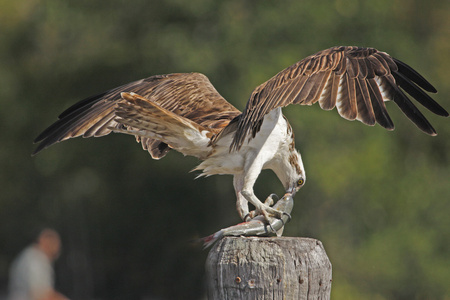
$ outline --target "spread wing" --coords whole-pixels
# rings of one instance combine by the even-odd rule
[[[40,143],[33,154],[37,153],[55,143],[79,136],[88,137],[97,137],[106,135],[115,129],[124,131],[124,126],[117,121],[115,111],[119,103],[125,101],[121,96],[122,92],[138,94],[145,98],[150,99],[166,110],[196,123],[201,126],[209,129],[213,132],[217,132],[224,128],[235,117],[241,112],[223,98],[216,90],[205,75],[197,73],[181,73],[179,74],[159,75],[136,81],[88,98],[77,103],[69,108],[60,115],[57,121],[46,129],[35,139],[34,143]],[[171,149],[168,145],[158,140],[147,137],[136,136],[137,140],[142,143],[143,148],[149,151],[153,158],[161,158]]]
[[[317,53],[308,57],[285,69],[255,89],[252,93],[238,124],[231,147],[234,151],[241,147],[247,135],[251,133],[254,137],[265,115],[273,109],[293,104],[310,105],[319,102],[320,107],[325,110],[330,110],[336,107],[340,115],[349,120],[358,120],[368,125],[373,125],[377,123],[389,130],[394,130],[394,125],[386,109],[384,102],[392,100],[398,105],[405,115],[423,131],[431,135],[436,135],[436,131],[413,103],[409,100],[404,91],[425,107],[437,115],[448,116],[448,112],[432,99],[425,91],[435,93],[436,89],[424,78],[409,66],[385,53],[372,48],[346,47],[334,47]]]

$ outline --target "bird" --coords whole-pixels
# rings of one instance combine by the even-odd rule
[[[372,48],[349,46],[338,46],[320,51],[301,60],[281,71],[253,90],[242,112],[223,98],[205,75],[198,73],[179,73],[156,75],[129,83],[87,98],[73,105],[61,113],[56,121],[41,133],[33,142],[39,144],[34,151],[33,155],[54,144],[75,137],[101,137],[113,132],[132,135],[155,160],[161,159],[172,149],[187,155],[196,157],[202,162],[193,170],[201,172],[199,177],[204,176],[229,174],[233,176],[233,184],[236,197],[236,208],[241,219],[247,221],[259,215],[281,218],[283,213],[273,208],[268,200],[262,202],[255,194],[253,186],[263,169],[271,169],[279,179],[287,194],[294,196],[306,183],[306,174],[301,155],[295,146],[294,131],[281,110],[291,104],[310,105],[317,103],[324,110],[336,109],[340,116],[348,120],[356,120],[371,126],[378,124],[388,130],[394,130],[394,125],[384,103],[392,100],[407,117],[421,130],[431,136],[437,135],[436,131],[412,101],[410,97],[436,115],[448,117],[448,112],[427,94],[437,92],[436,88],[410,66],[382,51]],[[249,212],[249,202],[255,207]]]

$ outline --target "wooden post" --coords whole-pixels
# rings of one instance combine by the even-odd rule
[[[206,264],[207,290],[209,300],[220,299],[330,299],[332,272],[332,267],[321,242],[317,240],[309,238],[279,237],[224,237],[216,243],[209,253]]]

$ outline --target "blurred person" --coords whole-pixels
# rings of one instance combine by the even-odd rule
[[[9,280],[9,293],[8,300],[67,300],[69,299],[54,289],[54,272],[52,264],[59,256],[61,248],[61,242],[59,234],[53,229],[47,228],[40,231],[34,243],[25,248],[17,257],[13,262],[10,269]]]

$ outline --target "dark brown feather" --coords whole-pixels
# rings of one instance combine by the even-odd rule
[[[337,77],[339,76],[335,74],[333,75],[332,76],[333,80],[332,84],[332,88],[330,96],[330,100],[328,108],[324,108],[330,110],[334,108],[336,104],[340,81],[340,77]]]
[[[360,75],[359,73],[359,78],[367,78],[368,72],[367,60],[365,59],[360,59],[358,60]]]
[[[376,120],[371,102],[366,80],[361,78],[357,78],[355,88],[356,86],[356,90],[357,104],[358,114],[357,118],[362,122],[367,125],[372,126],[376,124]]]
[[[316,94],[318,87],[318,82],[322,82],[321,78],[322,79],[324,74],[322,73],[316,73],[312,75],[306,80],[306,81],[303,87],[298,95],[293,102],[306,105],[310,105]]]
[[[310,78],[310,80],[314,80],[316,82],[311,89],[309,94],[304,104],[307,105],[311,105],[317,102],[323,92],[324,88],[328,81],[330,76],[331,72],[329,69],[328,71],[320,72],[313,75],[316,78]]]
[[[359,64],[358,59],[354,59],[350,57],[347,57],[347,73],[350,78],[350,79],[354,79],[354,78],[359,76]]]
[[[435,130],[429,122],[423,115],[419,110],[408,98],[400,89],[395,83],[394,77],[387,77],[388,81],[391,86],[391,91],[393,95],[393,100],[400,108],[407,117],[420,129],[430,135],[435,135],[437,134]]]
[[[397,84],[415,99],[425,107],[434,113],[441,116],[448,117],[448,112],[421,89],[415,84],[409,80],[406,76],[399,72],[393,72],[393,75]]]
[[[392,59],[398,67],[398,72],[402,74],[407,78],[425,90],[432,93],[437,93],[437,91],[434,86],[433,86],[422,76],[416,71],[408,65],[405,63],[401,61],[394,58],[392,58]]]
[[[347,97],[342,96],[343,109],[342,113],[340,110],[340,115],[349,120],[353,120],[356,119],[357,115],[357,102],[356,95],[355,80],[351,79],[349,74],[348,73],[344,75],[345,82],[344,80],[344,86],[346,86],[348,90],[347,89],[348,92]]]
[[[431,92],[436,92],[435,88],[412,68],[385,53],[372,48],[348,47],[342,46],[323,50],[300,61],[287,68],[256,88],[251,95],[237,125],[237,129],[230,150],[237,150],[241,147],[249,133],[253,135],[264,116],[273,109],[284,107],[290,104],[310,105],[318,101],[323,109],[329,110],[337,106],[340,115],[347,119],[352,120],[356,118],[364,123],[371,125],[378,123],[389,130],[395,128],[385,108],[384,101],[393,100],[412,121],[426,133],[434,135],[435,131],[429,123],[401,90],[399,86],[431,111],[439,115],[448,116],[447,112],[421,89]]]
[[[370,97],[376,120],[380,125],[388,130],[394,130],[394,124],[391,119],[387,111],[380,91],[375,79],[371,78],[367,80]]]
[[[197,73],[159,75],[136,81],[88,98],[72,106],[61,114],[59,119],[45,130],[36,138],[35,142],[40,143],[33,154],[37,153],[53,144],[73,137],[82,136],[87,137],[108,135],[114,127],[119,126],[115,119],[114,108],[121,101],[120,92],[134,92],[146,98],[150,98],[162,107],[194,122],[218,132],[235,117],[241,113],[224,99],[215,89],[205,75]],[[150,145],[158,145],[157,141],[146,139],[148,150],[154,149]],[[160,155],[166,152],[164,148]]]
[[[430,124],[403,92],[403,90],[432,112],[442,116],[448,116],[448,112],[433,100],[425,91],[436,92],[435,88],[410,66],[384,53],[372,48],[349,47],[341,46],[327,49],[305,58],[280,72],[253,91],[242,114],[233,106],[220,96],[206,77],[199,73],[159,75],[136,81],[85,99],[65,110],[56,122],[43,131],[35,140],[39,144],[34,154],[55,143],[81,135],[86,137],[107,135],[115,128],[123,129],[115,119],[115,108],[121,101],[120,92],[136,93],[154,102],[164,109],[190,120],[211,131],[216,136],[211,139],[211,144],[226,133],[235,131],[230,150],[239,150],[247,137],[251,138],[258,132],[265,115],[274,109],[293,104],[311,105],[318,101],[323,109],[330,110],[337,106],[339,114],[349,120],[357,119],[372,126],[375,122],[388,129],[393,129],[394,125],[387,112],[384,101],[393,100],[400,108],[420,129],[429,134],[434,135],[435,131]],[[155,158],[163,157],[170,148],[167,144],[147,138],[136,138]]]

